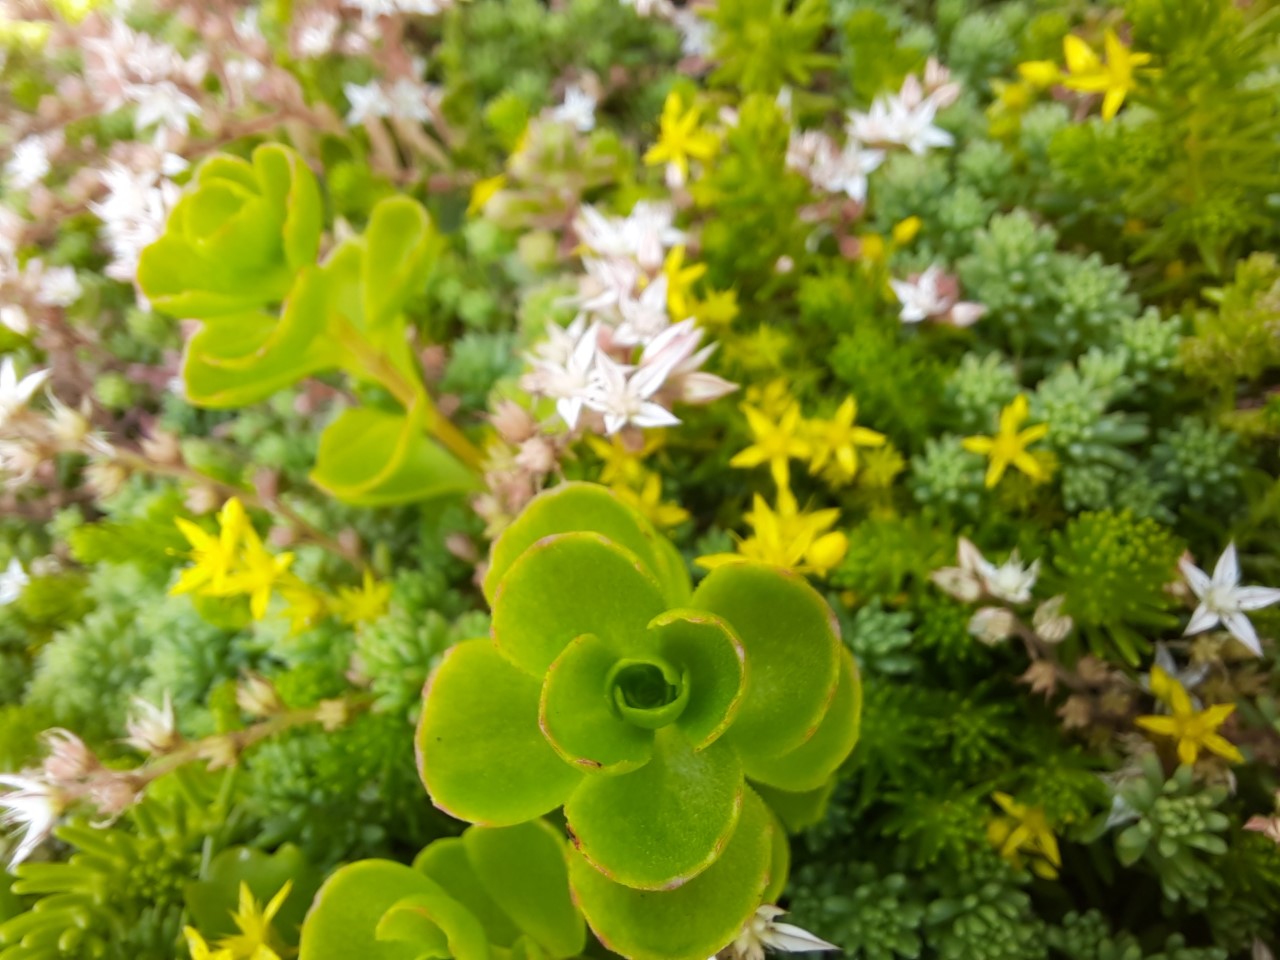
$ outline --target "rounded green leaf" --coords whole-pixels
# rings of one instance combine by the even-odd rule
[[[720,858],[707,870],[679,888],[668,891],[637,890],[612,881],[594,869],[580,853],[570,852],[570,882],[588,923],[606,948],[633,960],[707,960],[733,940],[756,910],[771,875],[775,826],[763,803],[751,791],[747,791],[738,825]]]
[[[549,743],[567,761],[589,772],[619,773],[634,769],[648,761],[653,749],[653,733],[625,722],[612,706],[608,680],[619,658],[615,648],[591,634],[583,634],[569,643],[548,669],[541,691],[539,723]]]
[[[802,792],[789,792],[760,783],[752,784],[754,788],[779,818],[789,833],[797,833],[821,822],[825,815],[829,801],[836,784],[836,777],[832,776],[824,784],[813,790]]]
[[[702,749],[717,739],[734,720],[746,689],[746,671],[745,654],[742,644],[722,619],[708,612],[692,610],[673,610],[660,615],[650,623],[650,630],[656,634],[656,648],[662,656],[686,674],[689,697],[688,704],[677,723],[696,750]]]
[[[363,279],[363,316],[366,329],[374,330],[401,311],[409,298],[426,286],[428,263],[439,244],[428,213],[417,201],[403,195],[382,199],[374,205],[364,237],[365,248]]]
[[[419,959],[436,957],[454,960],[488,960],[490,953],[489,945],[479,921],[463,906],[440,889],[411,894],[399,900],[388,909],[375,927],[375,938],[380,941],[402,942],[414,945],[420,950]]]
[[[703,872],[719,857],[739,818],[744,790],[741,764],[733,749],[718,743],[697,754],[676,727],[668,727],[656,732],[654,759],[636,771],[615,776],[586,778],[565,803],[565,816],[576,847],[603,875],[630,887],[658,890],[674,888]]]
[[[719,615],[729,624],[745,648],[748,674],[747,693],[727,735],[744,756],[770,757],[789,752],[813,736],[834,694],[839,677],[838,654],[840,647],[836,622],[824,599],[800,576],[779,568],[756,563],[739,563],[716,568],[698,587],[689,605]]]
[[[862,694],[859,673],[851,652],[846,648],[841,651],[839,682],[830,706],[815,734],[799,747],[779,757],[763,758],[751,753],[743,753],[744,770],[750,779],[792,792],[803,792],[821,787],[849,755],[857,741],[860,728]]]
[[[447,837],[436,840],[423,849],[414,860],[413,867],[437,883],[472,913],[483,926],[489,943],[504,947],[509,946],[521,935],[519,929],[490,895],[472,866],[462,837]],[[491,829],[475,827],[471,829]]]
[[[781,820],[773,810],[769,809],[770,819],[773,826],[772,835],[772,850],[769,882],[761,898],[763,903],[776,904],[786,888],[791,862],[791,854],[789,840]]]
[[[298,960],[349,960],[355,956],[365,960],[416,960],[422,954],[422,948],[411,943],[376,940],[376,929],[388,910],[407,896],[442,892],[436,884],[410,867],[384,860],[365,860],[339,868],[320,888],[303,925]]]
[[[462,835],[472,867],[490,895],[523,932],[534,940],[554,959],[576,956],[586,945],[585,921],[571,900],[567,868],[567,841],[546,822],[538,820],[516,826],[503,828],[472,827]]]
[[[410,502],[471,489],[477,484],[473,473],[424,432],[424,416],[417,410],[395,413],[368,407],[355,407],[345,411],[323,431],[311,480],[327,492],[346,503],[358,506],[382,506]]]
[[[419,772],[435,806],[460,819],[499,826],[519,823],[535,818],[560,806],[583,775],[556,754],[538,728],[539,684],[505,660],[487,639],[477,639],[460,643],[449,650],[428,681],[416,739]]]
[[[660,588],[635,555],[593,531],[552,535],[532,545],[511,565],[493,601],[492,631],[496,647],[517,666],[540,679],[569,643],[583,634],[592,634],[623,653],[645,648],[647,623],[664,608]]]
[[[645,519],[620,501],[605,487],[595,484],[570,482],[543,492],[527,505],[520,515],[493,544],[483,586],[486,598],[493,603],[499,585],[517,559],[536,542],[550,535],[593,530],[633,553],[645,564],[661,586],[664,596],[663,609],[684,602],[689,593],[688,574],[678,553]]]

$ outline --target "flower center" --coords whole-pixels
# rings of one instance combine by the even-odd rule
[[[621,718],[635,725],[648,729],[659,729],[675,721],[683,711],[688,699],[686,677],[662,660],[622,660],[615,665],[608,678],[607,685],[614,709]]]

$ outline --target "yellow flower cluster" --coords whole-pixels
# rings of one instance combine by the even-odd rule
[[[290,552],[272,553],[264,544],[250,522],[242,502],[234,497],[227,501],[217,515],[219,531],[215,534],[184,518],[175,518],[175,522],[191,547],[189,554],[192,565],[183,570],[169,592],[174,595],[189,593],[204,597],[248,597],[251,616],[257,621],[266,617],[273,594],[280,597],[295,632],[304,629],[328,612],[353,625],[379,618],[385,610],[390,596],[390,585],[376,582],[366,569],[361,588],[341,588],[336,597],[330,597],[310,587],[289,571],[295,555]]]
[[[738,552],[717,554],[699,557],[695,563],[709,570],[732,563],[754,560],[801,572],[824,576],[843,559],[848,549],[848,538],[843,532],[830,530],[839,518],[839,510],[834,508],[808,512],[801,512],[794,497],[788,489],[782,488],[778,494],[778,508],[775,512],[759,493],[753,497],[753,509],[744,516],[754,535],[737,541]]]
[[[1066,69],[1065,73],[1052,61],[1033,61],[1020,64],[1019,72],[1023,80],[1033,88],[1040,89],[1059,84],[1068,89],[1087,94],[1103,94],[1101,115],[1105,121],[1114,118],[1128,95],[1137,89],[1136,70],[1152,61],[1152,54],[1133,51],[1120,40],[1115,31],[1108,29],[1104,35],[1105,63],[1081,37],[1068,33],[1063,40],[1063,52]]]
[[[775,407],[775,413],[750,404],[741,405],[755,442],[731,457],[730,466],[747,469],[767,464],[779,492],[790,490],[790,460],[808,462],[810,473],[821,474],[836,487],[853,481],[859,468],[859,449],[883,446],[887,441],[883,434],[856,424],[857,405],[854,397],[848,396],[829,419],[803,419],[798,403],[789,397]]]
[[[984,484],[989,488],[995,487],[1010,466],[1015,467],[1036,483],[1048,480],[1049,470],[1045,463],[1027,448],[1044,437],[1049,431],[1048,424],[1039,424],[1023,429],[1022,424],[1029,418],[1029,407],[1026,395],[1020,394],[1001,411],[997,433],[994,437],[976,436],[965,438],[962,442],[963,449],[988,457],[989,463]]]
[[[610,486],[618,498],[646,517],[656,526],[663,529],[675,526],[689,518],[689,512],[677,504],[663,501],[662,479],[660,474],[646,467],[644,461],[664,444],[664,431],[646,431],[641,447],[633,447],[622,434],[616,434],[608,440],[591,434],[586,438],[589,446],[602,462],[599,481]]]
[[[669,181],[676,186],[681,186],[688,180],[691,159],[704,162],[714,157],[719,147],[719,138],[714,132],[703,129],[701,125],[701,107],[691,103],[687,108],[680,93],[674,90],[667,95],[660,120],[659,140],[644,154],[645,165],[663,165],[667,167]]]

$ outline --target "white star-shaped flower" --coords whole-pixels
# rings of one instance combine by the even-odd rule
[[[581,86],[573,84],[566,88],[563,103],[550,111],[550,116],[553,120],[570,124],[581,133],[591,132],[595,126],[595,111],[597,104],[597,99]]]
[[[607,434],[614,434],[628,424],[640,427],[656,427],[676,425],[680,423],[679,419],[662,405],[650,399],[663,386],[667,370],[660,366],[645,367],[627,375],[631,369],[601,353],[597,355],[590,389],[586,401],[587,406],[603,414]]]
[[[778,906],[765,904],[759,907],[754,915],[745,925],[738,937],[727,947],[710,960],[763,960],[766,949],[781,952],[798,953],[839,950],[838,946],[825,941],[795,925],[778,922],[777,918],[785,914],[784,910]]]
[[[389,116],[391,109],[391,104],[386,94],[378,83],[371,82],[366,84],[344,83],[343,90],[350,106],[346,118],[347,126],[358,126],[370,119]]]
[[[14,602],[18,599],[29,582],[29,577],[18,558],[12,558],[7,567],[0,575],[0,606],[7,605]]]
[[[914,280],[904,280],[890,279],[890,284],[901,305],[900,318],[904,323],[918,323],[930,317],[945,314],[954,303],[954,298],[947,297],[941,288],[942,273],[938,267],[930,266]]]
[[[1251,622],[1245,615],[1245,611],[1260,609],[1280,601],[1280,589],[1254,586],[1250,587],[1239,587],[1240,572],[1236,550],[1233,542],[1226,548],[1216,564],[1211,577],[1185,557],[1180,560],[1179,566],[1187,582],[1200,601],[1183,635],[1190,635],[1206,631],[1220,623],[1237,639],[1259,657],[1262,653],[1260,641]]]
[[[0,366],[0,426],[4,425],[16,412],[26,406],[34,394],[48,379],[49,374],[47,370],[35,370],[19,380],[12,356],[6,356]]]
[[[25,832],[10,858],[10,870],[25,860],[43,840],[49,836],[63,811],[64,803],[58,788],[43,780],[24,775],[0,775],[0,785],[11,788],[9,792],[0,795],[0,825],[19,828]]]
[[[1016,547],[1004,563],[997,566],[986,559],[976,545],[962,536],[958,542],[958,566],[939,569],[930,575],[930,579],[948,594],[964,602],[974,602],[984,594],[1011,604],[1021,604],[1029,601],[1039,573],[1039,560],[1023,567]]]

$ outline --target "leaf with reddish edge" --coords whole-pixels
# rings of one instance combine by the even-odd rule
[[[543,821],[536,820],[521,825],[499,829],[474,827],[465,832],[463,837],[472,867],[492,896],[525,934],[537,942],[552,958],[565,958],[577,955],[587,945],[584,920],[572,903],[567,874],[567,843],[562,834]]]
[[[734,631],[745,649],[749,679],[746,693],[737,716],[726,735],[744,757],[775,757],[793,750],[814,735],[837,687],[839,641],[835,620],[825,601],[801,576],[777,567],[748,562],[723,566],[712,571],[695,591],[689,606],[720,615]]]
[[[604,875],[629,887],[656,890],[673,888],[703,872],[721,855],[738,819],[745,787],[738,757],[727,745],[715,744],[698,754],[674,725],[657,731],[653,760],[639,769],[624,775],[586,778],[565,803],[565,815],[577,849]]]
[[[488,639],[465,641],[450,650],[429,679],[416,738],[419,772],[435,806],[454,817],[497,827],[531,820],[560,806],[583,775],[556,754],[538,728],[539,683],[503,658]]]
[[[860,729],[862,693],[859,673],[851,652],[844,648],[840,660],[840,677],[835,695],[816,733],[806,742],[792,751],[777,758],[760,758],[752,754],[743,754],[744,768],[749,779],[792,792],[803,792],[821,787],[846,759],[856,744]]]
[[[746,671],[745,653],[741,643],[723,619],[708,612],[688,609],[668,611],[656,617],[648,626],[655,635],[655,649],[666,660],[686,674],[690,700],[676,723],[688,738],[695,750],[702,750],[720,737],[734,720],[746,689]]]
[[[688,573],[678,553],[645,519],[621,502],[605,487],[588,483],[566,483],[539,494],[493,544],[483,587],[486,598],[492,606],[499,585],[517,559],[536,542],[548,536],[567,532],[594,531],[635,554],[662,586],[665,599],[663,608],[683,603],[689,595]]]
[[[539,724],[549,743],[567,761],[590,773],[623,773],[644,765],[652,757],[654,733],[622,720],[614,709],[607,681],[620,655],[611,645],[591,634],[584,634],[571,642],[550,666],[542,687],[539,712]]]
[[[569,873],[575,897],[593,931],[607,948],[633,960],[705,960],[729,944],[756,910],[771,877],[775,826],[763,802],[748,789],[736,829],[719,859],[708,869],[684,885],[669,891],[637,890],[612,881],[593,868],[580,852],[570,852]]]
[[[594,532],[578,532],[549,536],[527,549],[510,567],[493,602],[492,634],[498,651],[531,676],[541,679],[553,662],[573,639],[589,632],[624,653],[647,646],[646,624],[665,608],[659,586],[635,555]]]

